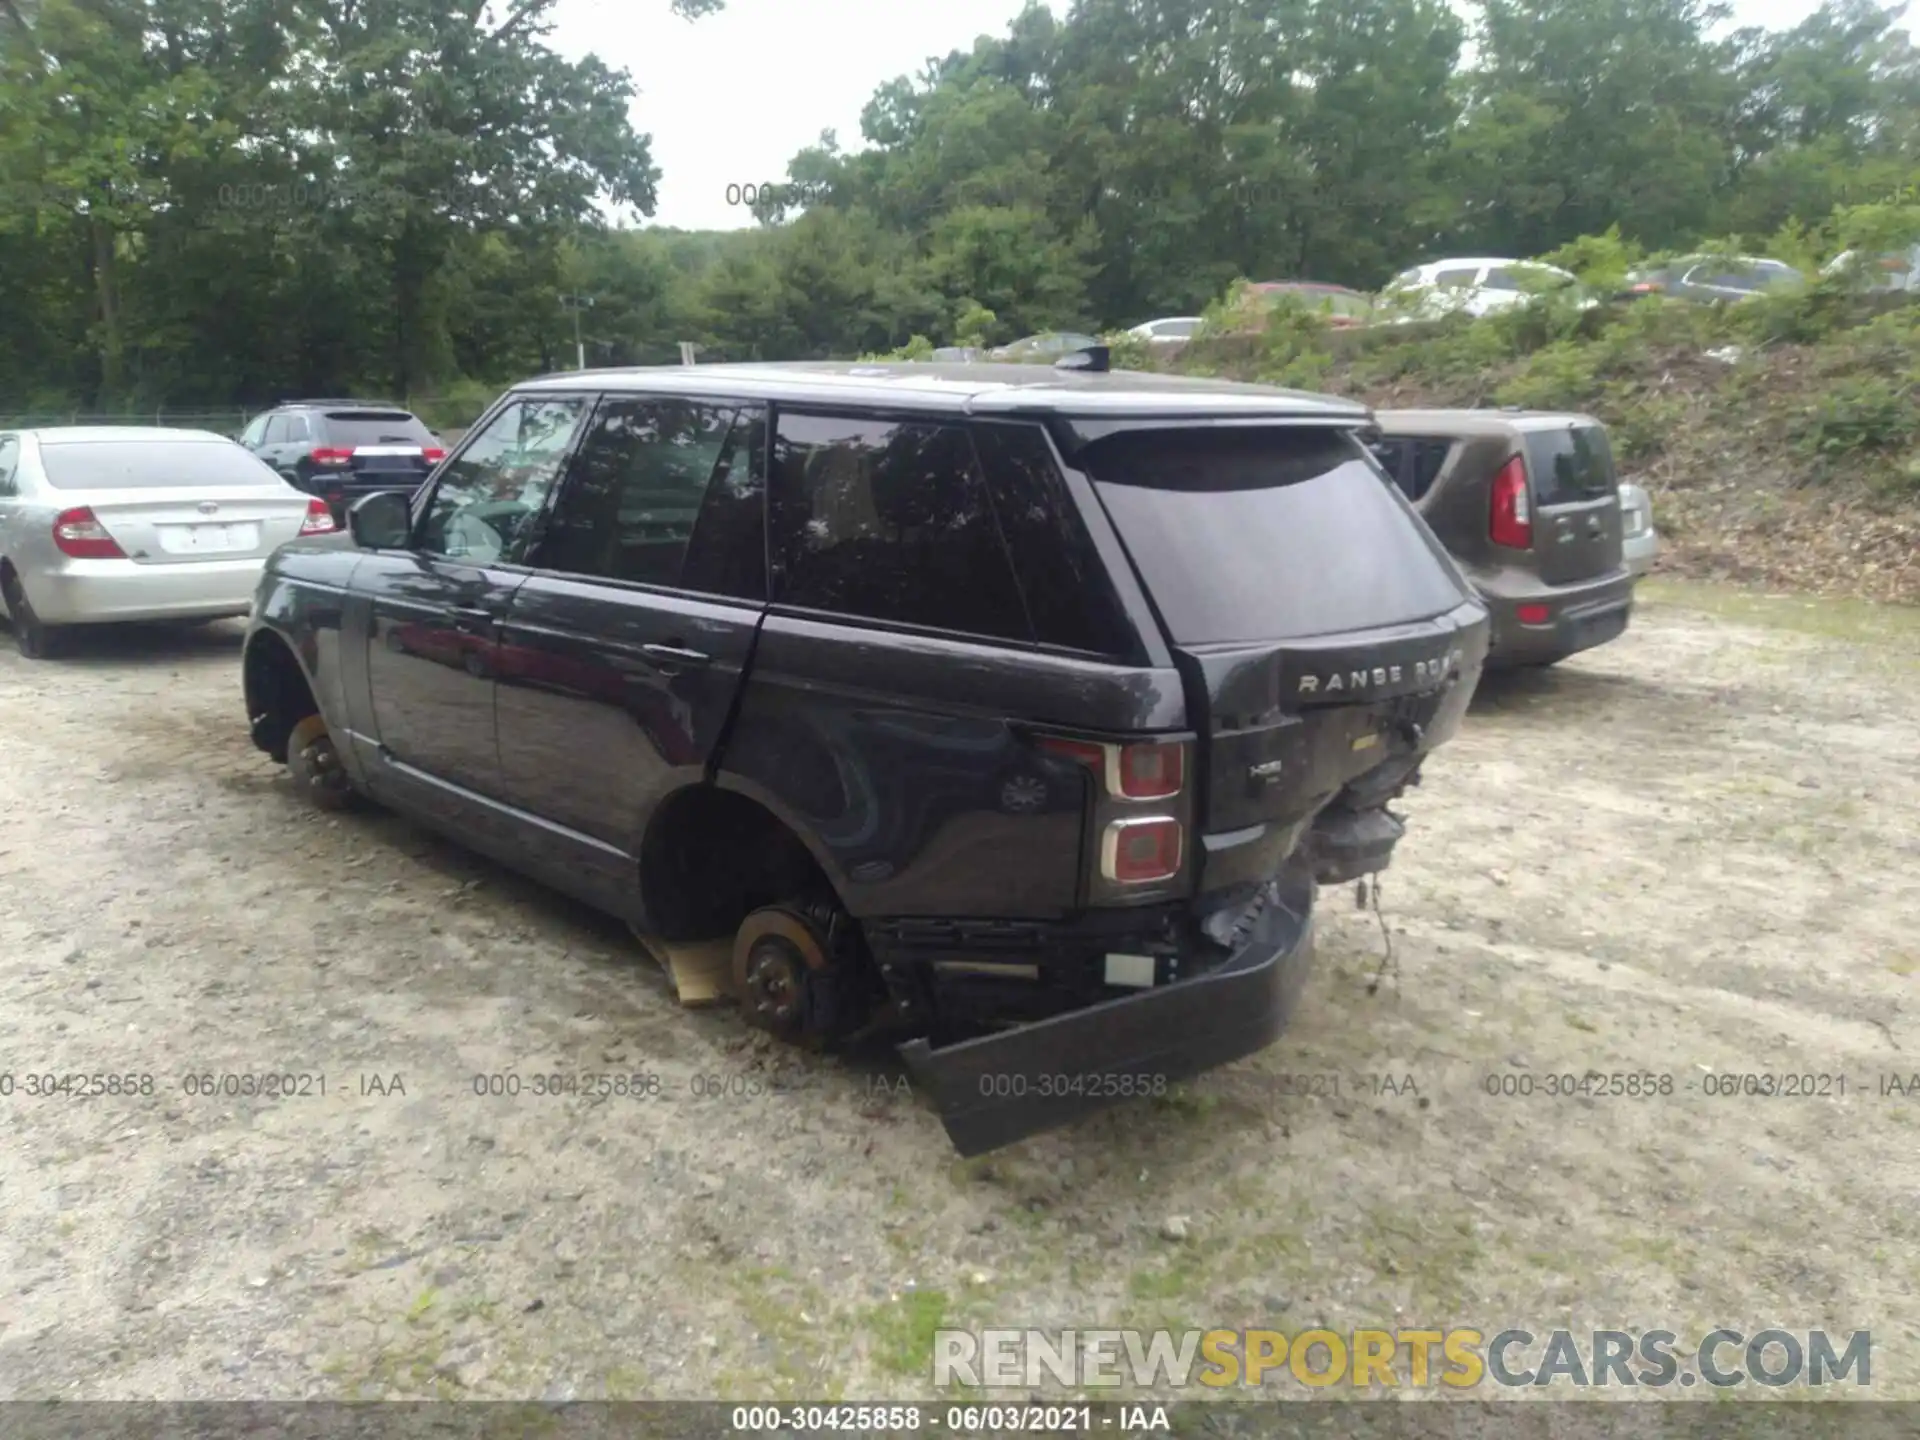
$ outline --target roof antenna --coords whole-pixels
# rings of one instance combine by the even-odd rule
[[[1110,347],[1103,343],[1082,348],[1064,355],[1056,361],[1054,368],[1104,373],[1110,371]]]

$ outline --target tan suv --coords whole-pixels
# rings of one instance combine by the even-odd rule
[[[1589,415],[1508,409],[1379,410],[1369,448],[1462,567],[1492,614],[1489,668],[1550,664],[1619,636],[1628,626],[1634,580],[1623,558],[1622,510],[1616,473],[1605,428]]]

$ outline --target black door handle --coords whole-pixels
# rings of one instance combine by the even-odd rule
[[[706,653],[670,645],[658,644],[644,644],[640,649],[648,658],[664,665],[679,666],[701,666],[711,663],[712,657]]]

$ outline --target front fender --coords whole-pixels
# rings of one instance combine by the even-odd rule
[[[260,713],[254,688],[261,671],[255,658],[258,646],[278,642],[293,657],[311,696],[330,729],[343,733],[350,729],[352,708],[349,702],[346,658],[353,648],[346,629],[352,573],[360,553],[304,547],[294,554],[284,549],[272,558],[258,585],[243,647],[243,663],[249,718]],[[358,781],[353,747],[342,743],[338,748],[343,763]]]

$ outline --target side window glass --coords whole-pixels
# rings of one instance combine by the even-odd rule
[[[1395,438],[1376,438],[1366,442],[1366,448],[1394,483],[1404,489],[1403,477],[1408,441]]]
[[[1495,268],[1488,271],[1484,281],[1485,288],[1498,291],[1518,291],[1522,286],[1512,272],[1504,269]]]
[[[767,596],[765,498],[766,416],[757,406],[738,412],[714,471],[690,539],[680,585],[686,589],[762,602]]]
[[[1445,439],[1420,439],[1412,443],[1411,464],[1406,481],[1408,498],[1416,501],[1422,498],[1429,490],[1448,459],[1452,448],[1451,442]]]
[[[983,423],[973,426],[973,435],[994,513],[1004,535],[1038,642],[1107,655],[1127,655],[1133,647],[1131,628],[1091,538],[1057,468],[1043,433],[1034,425]]]
[[[1453,289],[1465,288],[1472,284],[1479,272],[1470,268],[1458,268],[1439,271],[1435,276],[1433,283],[1437,287]]]
[[[529,537],[527,530],[557,478],[587,403],[576,396],[550,399],[525,398],[508,403],[441,471],[421,522],[417,548],[427,552],[483,563],[513,557]]]
[[[776,601],[812,609],[1001,638],[1028,640],[1033,637],[1008,556],[994,523],[966,429],[953,425],[887,422],[879,419],[782,414],[778,424],[769,520]]]
[[[18,494],[15,478],[19,455],[18,442],[12,436],[0,437],[0,497],[10,497]]]
[[[256,418],[246,426],[240,437],[240,443],[249,446],[256,446],[262,443],[266,432],[269,416],[263,415]]]
[[[302,413],[293,413],[285,417],[287,428],[286,439],[291,443],[298,443],[311,438],[312,430],[307,416]]]
[[[541,566],[578,574],[665,586],[677,584],[696,521],[733,418],[733,410],[670,399],[626,397],[603,401],[573,462],[539,553]]]
[[[284,415],[273,415],[268,417],[265,432],[265,444],[279,444],[287,442],[290,438],[290,431],[288,417]]]

